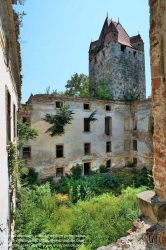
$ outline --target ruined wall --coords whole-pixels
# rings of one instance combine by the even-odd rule
[[[8,248],[8,243],[10,243],[10,235],[13,229],[12,225],[11,214],[11,207],[14,208],[15,204],[14,195],[12,198],[11,194],[13,193],[9,186],[8,161],[8,154],[7,150],[8,146],[8,140],[16,141],[16,113],[18,110],[18,102],[21,91],[20,71],[19,58],[20,60],[19,49],[17,46],[17,40],[15,34],[14,18],[11,3],[11,1],[7,0],[0,0],[0,115],[0,169],[0,249],[7,250]],[[10,133],[7,124],[7,119],[10,124]],[[6,105],[9,103],[7,96],[10,96],[10,105]]]
[[[97,84],[98,81],[103,78],[110,83],[110,91],[113,95],[113,100],[119,100],[123,98],[124,94],[128,91],[132,90],[132,91],[140,93],[140,98],[142,99],[146,98],[145,74],[144,52],[139,50],[135,50],[131,47],[126,46],[124,50],[125,51],[121,51],[121,44],[112,41],[104,47],[104,49],[91,58],[89,62],[89,72],[90,82]]]
[[[153,170],[155,185],[155,191],[158,195],[162,197],[166,197],[166,117],[165,113],[166,109],[166,0],[149,0],[150,10],[150,44],[151,64],[152,86],[153,116],[154,114],[154,166]]]
[[[132,140],[137,140],[137,151],[132,150],[131,154],[133,158],[137,158],[137,162],[138,166],[145,166],[150,169],[152,169],[153,163],[153,125],[152,108],[152,104],[151,99],[145,99],[147,100],[138,101],[133,103],[131,109],[131,114],[133,122],[133,129],[131,133]]]
[[[122,102],[109,102],[98,100],[93,100],[68,97],[56,97],[49,95],[35,95],[31,100],[32,109],[29,112],[29,116],[27,112],[21,111],[21,117],[30,116],[32,126],[36,127],[40,132],[39,136],[33,141],[28,141],[28,144],[24,147],[31,147],[31,157],[26,162],[27,166],[35,167],[40,174],[40,178],[45,178],[50,175],[55,176],[56,174],[57,168],[63,168],[63,173],[70,173],[72,165],[90,163],[90,168],[93,170],[97,169],[101,164],[105,164],[111,159],[111,168],[120,168],[126,165],[128,161],[133,162],[133,136],[132,138],[133,122],[131,108],[130,104],[126,104]],[[46,113],[55,114],[55,109],[57,101],[69,106],[74,113],[74,120],[72,120],[72,124],[65,126],[65,134],[61,136],[50,137],[48,133],[44,133],[50,125],[41,119],[45,117]],[[142,143],[138,144],[138,167],[144,166],[151,167],[151,162],[147,160],[151,152],[151,147],[146,145],[146,141],[142,139]],[[95,116],[98,120],[90,123],[90,132],[84,132],[84,118],[88,118],[95,109],[97,112]],[[138,119],[142,119],[146,130],[148,126],[148,120],[144,116],[149,115],[146,104],[139,113],[139,109],[136,108]],[[112,121],[110,136],[105,134],[105,118],[110,117]],[[57,158],[56,155],[56,145],[63,145],[64,153],[63,157]],[[91,151],[89,154],[85,155],[84,150],[84,143],[90,143]],[[110,141],[111,143],[111,152],[106,152],[106,143]],[[89,110],[84,110],[84,103],[88,103],[90,108]],[[110,110],[106,110],[106,105],[110,107]]]

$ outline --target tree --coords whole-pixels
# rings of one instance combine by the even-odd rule
[[[112,100],[112,94],[110,92],[110,86],[111,84],[104,79],[100,79],[97,84],[95,83],[90,83],[90,90],[91,96],[92,96],[97,99],[105,100],[110,101],[108,100]]]
[[[65,133],[64,126],[67,124],[71,124],[71,119],[72,121],[73,117],[72,115],[75,113],[71,110],[69,110],[69,106],[63,106],[65,107],[61,107],[57,110],[56,115],[54,115],[46,114],[46,118],[42,119],[47,122],[49,122],[47,123],[54,125],[47,129],[45,133],[50,132],[50,136],[52,137],[57,135],[61,135]]]
[[[74,73],[74,75],[70,77],[72,78],[66,82],[68,83],[64,86],[66,87],[65,95],[71,96],[84,97],[89,97],[89,77],[83,74]]]

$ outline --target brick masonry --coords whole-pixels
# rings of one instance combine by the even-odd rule
[[[156,194],[157,194],[163,198],[166,198],[166,118],[165,114],[166,108],[166,51],[166,0],[149,0],[150,10],[150,46],[151,64],[152,86],[153,116],[154,114],[154,165],[153,170],[155,186],[155,190]]]

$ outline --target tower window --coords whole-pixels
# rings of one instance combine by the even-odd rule
[[[133,130],[137,130],[137,120],[135,118],[133,121]]]
[[[30,125],[30,117],[22,117],[22,122],[24,123],[28,123],[26,124]]]
[[[134,57],[136,57],[136,51],[134,51],[133,54]]]
[[[111,160],[107,160],[106,164],[106,168],[110,168],[111,166]]]
[[[126,46],[125,45],[121,45],[121,51],[125,52],[124,51],[126,50]]]

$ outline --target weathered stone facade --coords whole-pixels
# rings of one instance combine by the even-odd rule
[[[124,96],[127,92],[134,92],[140,94],[140,99],[146,99],[145,73],[144,50],[144,45],[140,35],[133,37],[129,37],[125,30],[123,28],[120,23],[113,22],[107,18],[103,26],[100,36],[98,40],[90,44],[89,55],[89,70],[90,84],[95,83],[97,89],[99,79],[104,79],[110,83],[110,92],[113,96],[113,100],[122,100]]]
[[[21,93],[21,79],[20,70],[21,66],[19,46],[18,40],[19,30],[17,19],[15,14],[13,11],[12,4],[17,1],[5,0],[0,0],[0,115],[0,159],[0,249],[5,250],[9,249],[8,244],[11,238],[10,236],[13,229],[13,220],[11,216],[11,212],[15,209],[15,190],[12,189],[9,182],[8,159],[8,141],[16,142],[17,138],[16,133],[16,124],[18,107],[20,99]]]
[[[155,186],[155,193],[165,199],[166,199],[166,0],[149,0],[150,8],[150,41],[151,63],[152,87],[152,100],[153,104],[154,126],[154,166],[153,170]]]
[[[34,140],[27,143],[22,150],[22,156],[26,158],[26,162],[29,167],[35,167],[40,174],[40,178],[45,178],[49,176],[58,176],[59,171],[63,174],[70,173],[72,167],[78,163],[84,166],[83,174],[87,174],[88,163],[90,169],[95,170],[102,164],[106,165],[110,164],[110,168],[121,168],[129,162],[135,161],[138,167],[146,166],[151,170],[153,163],[152,137],[149,128],[149,118],[151,115],[151,99],[136,102],[133,104],[121,102],[109,102],[101,100],[95,100],[67,97],[63,97],[51,95],[35,95],[30,97],[29,110],[22,108],[20,115],[24,121],[28,120],[33,127],[37,128],[40,132],[39,136]],[[74,112],[72,124],[65,126],[65,133],[61,136],[50,137],[48,133],[44,132],[51,126],[43,120],[47,113],[52,114],[56,113],[55,109],[57,101],[65,105],[69,105],[70,109]],[[85,131],[84,124],[84,118],[88,118],[95,109],[97,112],[95,116],[98,120],[90,123],[90,131]],[[58,158],[56,150],[57,145],[63,147],[63,154]],[[89,144],[90,149],[88,153],[85,152],[85,144]]]

